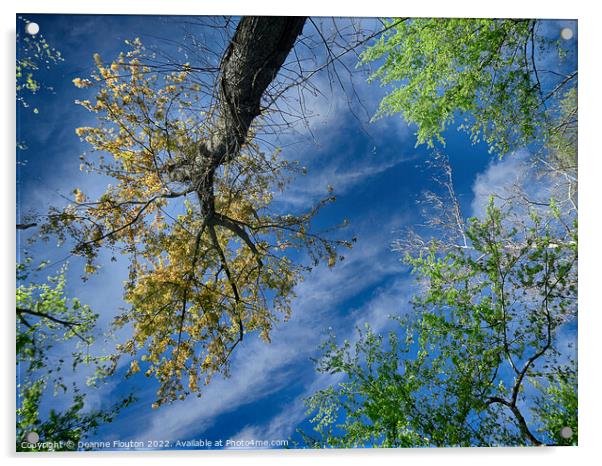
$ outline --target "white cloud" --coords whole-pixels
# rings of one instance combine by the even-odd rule
[[[275,196],[275,200],[294,206],[307,206],[328,194],[328,186],[332,186],[335,195],[341,195],[347,193],[353,188],[363,183],[368,182],[371,177],[377,176],[401,164],[415,159],[416,155],[406,155],[402,153],[394,156],[380,157],[370,154],[366,154],[358,159],[339,154],[332,157],[324,167],[311,167],[306,176],[301,176],[288,187],[284,193]]]
[[[289,404],[281,411],[264,424],[248,425],[232,436],[232,440],[245,440],[266,441],[288,440],[296,427],[306,418],[306,408],[304,402],[304,398],[328,386],[338,382],[342,379],[342,374],[316,374],[313,381],[306,389],[301,396],[296,397],[293,402]]]
[[[491,195],[496,194],[504,196],[510,194],[516,184],[522,184],[528,164],[528,154],[526,150],[506,155],[500,160],[492,161],[486,170],[482,173],[478,174],[473,185],[473,191],[474,197],[471,205],[472,215],[480,218],[485,212]]]
[[[471,216],[482,217],[485,213],[490,197],[494,195],[494,201],[498,206],[511,201],[511,215],[516,219],[525,218],[531,209],[542,211],[547,209],[550,199],[554,198],[559,206],[565,206],[570,211],[571,203],[576,194],[571,191],[571,181],[555,172],[546,161],[537,157],[525,150],[520,150],[506,155],[500,160],[492,161],[485,171],[477,176],[473,186],[473,198],[471,206]]]
[[[374,332],[379,333],[396,323],[389,318],[390,315],[401,315],[410,309],[408,302],[411,295],[412,279],[403,277],[394,281],[391,286],[379,289],[369,301],[353,312],[353,325],[347,327],[346,333],[339,335],[352,343],[357,341],[358,335],[356,328],[368,323]],[[315,373],[312,380],[301,394],[288,404],[282,410],[266,423],[246,426],[232,438],[244,440],[276,440],[287,439],[293,434],[295,429],[306,417],[306,408],[304,404],[304,400],[321,389],[339,382],[343,379],[343,374],[327,374]]]

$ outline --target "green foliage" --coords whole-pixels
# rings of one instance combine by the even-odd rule
[[[25,108],[31,107],[27,101],[27,96],[37,94],[41,89],[52,90],[52,88],[44,85],[35,76],[40,69],[48,69],[64,60],[60,51],[49,45],[43,35],[39,33],[35,35],[25,34],[22,33],[23,28],[29,21],[21,17],[17,17],[17,35],[16,83],[17,101]],[[37,114],[39,112],[37,108],[33,108],[33,112]]]
[[[73,451],[78,449],[78,442],[95,431],[102,424],[111,422],[117,415],[119,411],[135,400],[131,395],[105,410],[91,410],[85,411],[85,395],[75,387],[72,404],[62,412],[50,408],[49,414],[43,417],[40,411],[43,395],[46,385],[44,380],[38,380],[23,387],[20,393],[20,405],[17,410],[17,451]],[[41,440],[35,445],[24,440],[29,432],[36,432]]]
[[[544,103],[564,87],[572,87],[576,71],[545,97],[537,70],[536,53],[564,51],[559,44],[537,34],[537,20],[495,19],[426,18],[420,19],[388,21],[389,29],[361,55],[361,63],[375,62],[379,66],[369,79],[378,80],[391,91],[382,101],[376,117],[401,113],[408,123],[417,125],[417,143],[432,146],[435,141],[445,143],[441,134],[452,125],[457,114],[462,117],[459,127],[469,133],[473,143],[483,139],[493,151],[502,154],[537,139],[545,140],[550,132],[557,131],[557,125],[549,122],[550,118]]]
[[[18,383],[17,388],[17,421],[16,425],[17,451],[53,451],[77,449],[77,442],[93,432],[99,425],[112,421],[119,411],[134,400],[132,395],[122,399],[106,410],[85,410],[85,394],[73,383],[71,396],[63,375],[67,370],[75,371],[81,364],[95,368],[96,374],[88,380],[92,384],[103,378],[110,370],[104,365],[115,360],[112,356],[90,356],[89,347],[94,342],[94,328],[98,315],[76,298],[68,298],[65,293],[66,283],[65,279],[66,267],[47,279],[47,283],[37,283],[30,281],[32,269],[31,259],[27,258],[23,263],[17,265],[16,314],[17,318],[16,347]],[[49,399],[56,403],[66,399],[70,404],[62,411],[44,408]],[[26,435],[31,432],[38,433],[40,440],[38,444],[31,444],[25,441]],[[42,263],[36,270],[41,271],[46,264]]]
[[[542,424],[541,432],[549,434],[554,444],[561,445],[577,445],[578,435],[578,408],[577,385],[577,372],[571,369],[575,362],[571,360],[568,371],[561,368],[553,368],[547,380],[538,385],[541,394],[538,398],[534,411],[541,420]],[[572,430],[572,435],[569,439],[561,435],[562,429],[568,427]]]
[[[469,246],[446,249],[436,239],[420,254],[406,257],[422,289],[413,299],[413,313],[399,318],[400,331],[392,332],[385,338],[368,330],[359,332],[357,343],[338,346],[333,338],[325,344],[318,368],[321,372],[342,374],[343,381],[313,395],[307,401],[309,411],[315,413],[312,421],[319,436],[315,446],[472,446],[564,444],[577,442],[576,366],[562,359],[557,344],[558,329],[576,317],[577,244],[575,223],[570,227],[552,210],[544,213],[533,210],[530,217],[519,222],[512,221],[508,211],[494,205],[492,201],[483,220],[471,219],[466,229]],[[575,435],[569,440],[560,440],[559,431],[564,426],[572,427]]]
[[[17,361],[22,364],[21,368],[27,372],[32,372],[42,370],[50,374],[57,374],[56,381],[60,386],[62,378],[57,375],[63,370],[64,360],[54,361],[49,354],[56,344],[76,339],[76,350],[73,354],[73,369],[81,362],[90,362],[87,349],[93,340],[93,330],[98,315],[76,298],[68,299],[65,294],[65,280],[66,266],[57,274],[48,278],[46,283],[27,282],[31,272],[31,259],[29,258],[23,263],[17,265],[17,279],[19,283],[16,292],[16,303],[18,323],[17,330]],[[42,270],[45,263],[37,268]]]
[[[558,104],[558,116],[555,120],[555,130],[550,132],[548,141],[549,155],[550,160],[561,172],[566,173],[576,172],[578,164],[578,154],[577,145],[578,141],[577,120],[578,107],[577,94],[577,89],[574,87],[567,90],[563,95]]]

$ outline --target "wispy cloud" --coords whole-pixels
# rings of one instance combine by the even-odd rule
[[[363,158],[356,159],[339,154],[330,158],[325,165],[310,167],[307,175],[298,178],[281,194],[276,196],[274,200],[294,206],[306,206],[327,195],[330,186],[336,195],[346,194],[355,187],[403,163],[409,162],[417,158],[416,154],[407,155],[403,153],[396,154],[385,157],[378,157],[367,152]]]
[[[396,279],[390,286],[382,288],[376,291],[371,299],[353,311],[352,325],[346,327],[339,337],[353,342],[357,340],[358,335],[356,329],[368,323],[374,332],[381,332],[396,323],[389,317],[394,315],[398,316],[408,312],[410,308],[408,303],[413,290],[411,278],[400,274],[400,278]],[[246,426],[232,437],[236,439],[247,440],[274,440],[289,439],[297,427],[307,416],[304,400],[321,389],[339,382],[343,378],[342,374],[329,374],[313,373],[303,392],[272,418],[256,424]]]
[[[485,213],[490,197],[494,194],[505,196],[509,194],[517,184],[523,184],[526,169],[528,165],[528,152],[524,151],[507,154],[502,160],[492,161],[485,171],[477,176],[473,185],[473,200],[471,206],[473,216],[480,217]]]
[[[394,226],[398,226],[400,219],[396,219],[387,227],[377,230],[364,226],[370,231],[347,256],[346,260],[334,268],[318,267],[296,289],[298,297],[293,304],[293,316],[288,322],[277,327],[272,333],[272,341],[269,345],[256,338],[246,340],[234,357],[230,379],[215,379],[206,389],[201,398],[189,398],[149,413],[143,425],[148,426],[134,435],[139,438],[180,438],[201,432],[210,427],[218,416],[268,396],[290,385],[292,370],[297,379],[301,377],[307,387],[304,394],[325,380],[315,373],[310,358],[326,335],[328,327],[340,329],[343,337],[351,334],[355,325],[368,321],[378,329],[387,324],[387,314],[399,312],[404,303],[400,293],[404,288],[397,280],[391,288],[377,289],[364,305],[346,311],[344,304],[352,298],[368,291],[379,283],[404,271],[396,257],[389,249],[390,234]],[[286,438],[289,432],[304,417],[302,395],[278,417],[267,420],[275,438]]]
[[[232,440],[257,441],[288,440],[298,425],[303,422],[307,415],[304,400],[306,397],[328,386],[336,383],[342,379],[342,374],[316,374],[313,381],[306,388],[301,395],[297,397],[282,410],[270,419],[258,424],[248,425],[232,436]]]
[[[485,214],[491,195],[497,206],[512,200],[512,214],[515,218],[529,216],[529,209],[545,210],[552,197],[560,204],[570,204],[570,199],[576,194],[571,194],[571,182],[566,178],[556,173],[548,166],[546,161],[542,161],[526,150],[520,150],[506,155],[500,160],[492,161],[484,172],[477,176],[472,188],[473,198],[471,205],[471,215],[481,217]]]

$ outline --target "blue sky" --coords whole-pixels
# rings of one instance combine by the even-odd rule
[[[140,400],[122,412],[112,424],[102,427],[92,440],[286,439],[300,426],[308,427],[302,399],[336,379],[317,374],[311,359],[331,329],[340,339],[353,338],[354,328],[367,322],[378,332],[390,326],[389,316],[411,311],[408,302],[414,285],[398,255],[390,249],[402,228],[420,221],[416,200],[423,191],[434,187],[424,163],[432,154],[424,147],[416,148],[413,131],[399,116],[368,123],[385,91],[359,73],[353,81],[368,113],[354,106],[357,119],[349,109],[347,95],[338,87],[329,88],[327,74],[317,74],[315,83],[324,90],[324,96],[308,96],[309,128],[299,124],[293,131],[269,142],[284,147],[283,157],[300,161],[308,173],[296,179],[276,201],[280,209],[294,211],[306,209],[333,187],[338,200],[320,213],[315,226],[325,228],[349,219],[348,234],[357,236],[358,242],[342,263],[333,268],[316,267],[296,289],[292,319],[275,327],[270,345],[251,334],[236,350],[229,378],[216,377],[200,399],[193,397],[151,410],[158,384],[140,373],[126,380],[122,377],[130,361],[124,359],[116,376],[99,389],[89,390],[89,407],[105,406],[132,391]],[[73,102],[86,96],[72,84],[72,78],[87,76],[93,69],[92,55],[96,52],[111,60],[124,48],[124,40],[139,37],[145,44],[166,47],[176,55],[179,48],[162,40],[185,41],[182,18],[150,16],[27,15],[28,19],[37,22],[48,42],[60,50],[66,60],[37,78],[54,89],[29,99],[38,112],[18,109],[18,139],[26,141],[28,149],[19,152],[18,195],[20,212],[43,211],[50,205],[64,205],[63,197],[76,187],[85,187],[87,193],[102,193],[109,180],[79,172],[79,155],[88,149],[75,134],[75,127],[94,125],[94,117]],[[483,145],[472,146],[465,134],[450,130],[445,135],[457,193],[466,216],[478,214],[489,193],[513,182],[521,169],[521,156],[496,160]],[[127,261],[110,262],[108,254],[101,254],[101,271],[86,282],[80,280],[82,261],[71,258],[68,276],[69,292],[100,313],[99,328],[106,328],[122,306],[121,291],[127,272]],[[57,261],[69,254],[65,246],[59,248],[52,242],[31,246],[34,256]],[[99,339],[95,351],[109,350],[122,335],[118,334],[110,342]],[[574,23],[553,21],[546,26],[553,30]],[[69,376],[80,382],[86,374],[78,373]],[[355,58],[349,55],[347,61],[353,68]],[[66,401],[52,400],[57,407]]]

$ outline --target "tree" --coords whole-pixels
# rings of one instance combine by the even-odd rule
[[[401,112],[407,122],[417,124],[417,144],[445,143],[441,133],[460,115],[464,118],[460,128],[469,132],[474,143],[482,138],[499,155],[529,145],[537,150],[531,156],[531,182],[539,177],[552,184],[550,199],[535,198],[522,185],[503,193],[493,193],[485,217],[465,220],[454,192],[451,167],[443,155],[435,158],[434,164],[444,169],[438,185],[444,193],[426,192],[426,224],[408,230],[404,237],[394,243],[394,249],[401,252],[417,277],[420,290],[412,301],[412,313],[397,318],[401,327],[385,336],[361,329],[356,342],[338,345],[334,335],[324,345],[318,371],[343,375],[343,381],[314,394],[306,400],[317,437],[301,432],[309,446],[406,446],[573,445],[577,443],[577,363],[560,348],[559,332],[577,317],[577,129],[576,70],[540,70],[537,53],[565,52],[561,46],[537,34],[539,22],[532,20],[418,19],[402,21],[387,31],[362,56],[363,63],[378,61],[379,67],[372,77],[392,89],[382,102],[377,117]],[[558,76],[556,81],[539,79],[542,73]],[[561,434],[565,427],[572,428],[572,437]]]
[[[435,446],[568,445],[577,443],[577,417],[576,364],[560,345],[559,331],[577,317],[577,233],[576,212],[553,199],[547,204],[524,198],[525,194],[502,201],[493,196],[483,219],[471,218],[466,225],[462,215],[453,213],[457,204],[448,166],[443,182],[449,218],[430,224],[430,239],[414,232],[395,244],[395,248],[403,253],[418,281],[419,290],[412,300],[412,312],[397,316],[400,328],[384,336],[361,328],[355,345],[347,341],[339,346],[334,336],[324,344],[318,370],[327,373],[341,373],[343,381],[318,392],[306,400],[318,438],[305,434],[308,444],[318,446]],[[572,427],[573,437],[562,438],[561,427]],[[442,202],[430,195],[431,205],[438,209]],[[448,234],[433,234],[433,226],[446,230]]]
[[[561,44],[541,33],[542,21],[531,19],[473,19],[426,18],[403,21],[390,20],[391,27],[384,32],[374,44],[362,53],[362,63],[376,62],[378,67],[371,77],[389,88],[389,93],[382,101],[376,117],[400,113],[408,123],[417,125],[417,144],[427,143],[431,147],[435,141],[443,143],[442,133],[458,118],[462,118],[459,128],[467,131],[474,142],[484,140],[495,153],[502,154],[535,141],[543,145],[558,145],[558,137],[570,138],[576,131],[576,94],[577,70],[562,62],[567,53]],[[561,65],[554,69],[544,69],[541,63],[555,54],[560,57]],[[564,118],[559,118],[559,99],[572,108],[564,113]]]
[[[53,408],[49,410],[42,409],[44,397],[52,393],[54,397],[69,395],[69,389],[64,380],[65,369],[74,371],[82,365],[95,366],[96,372],[90,383],[102,380],[107,372],[106,363],[111,363],[111,357],[95,357],[90,355],[89,347],[94,342],[94,329],[98,315],[76,298],[69,299],[65,294],[65,268],[53,276],[48,277],[47,283],[26,283],[31,273],[31,258],[27,258],[24,263],[18,264],[16,301],[17,331],[16,347],[18,380],[17,387],[16,451],[42,451],[77,450],[79,441],[94,433],[102,423],[111,422],[120,411],[135,399],[131,396],[125,397],[107,409],[88,410],[85,406],[85,393],[74,383],[72,387],[70,406],[61,411]],[[31,443],[26,435],[34,431],[40,441]],[[67,349],[72,352],[70,356],[65,355]],[[36,270],[43,269],[44,262]]]
[[[294,288],[304,273],[324,258],[331,267],[339,260],[338,247],[350,247],[352,241],[333,237],[332,231],[312,232],[312,219],[325,204],[334,200],[332,193],[305,213],[298,215],[276,213],[271,206],[272,190],[285,188],[287,178],[300,169],[275,154],[266,155],[252,139],[262,124],[262,99],[302,30],[306,18],[280,17],[244,17],[240,22],[218,64],[215,93],[203,88],[195,74],[205,70],[185,64],[157,68],[158,55],[147,51],[139,40],[129,42],[131,49],[107,65],[98,54],[94,56],[98,71],[89,78],[76,78],[73,83],[80,88],[98,87],[95,98],[78,101],[84,108],[98,115],[98,126],[77,129],[77,133],[100,155],[96,161],[84,159],[82,169],[99,172],[116,180],[98,200],[91,200],[78,188],[66,209],[52,209],[41,235],[57,234],[61,239],[75,239],[73,253],[87,258],[87,272],[92,274],[100,247],[117,249],[131,257],[130,277],[124,295],[131,308],[116,319],[116,326],[132,325],[133,337],[117,348],[119,353],[137,356],[131,364],[130,373],[138,372],[143,364],[146,376],[155,376],[161,385],[154,407],[192,393],[200,394],[200,382],[207,383],[215,372],[227,372],[230,355],[248,332],[257,331],[266,342],[273,324],[281,316],[288,317]],[[289,256],[296,251],[306,251],[313,260],[311,265],[298,264]]]

